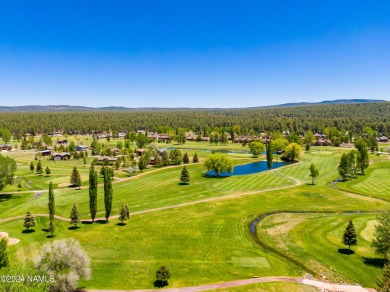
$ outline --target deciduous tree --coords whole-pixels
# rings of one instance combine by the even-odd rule
[[[292,162],[296,160],[300,157],[302,153],[302,149],[301,146],[296,143],[292,142],[294,143],[290,143],[285,149],[285,151],[284,155],[288,160],[292,161]]]
[[[312,185],[316,184],[315,183],[315,178],[319,175],[319,171],[318,170],[313,163],[312,163],[310,167],[310,175],[312,178]]]
[[[257,157],[258,156],[265,150],[265,147],[263,142],[261,141],[254,141],[250,143],[249,142],[249,147],[252,154]]]
[[[96,216],[97,210],[97,191],[98,191],[97,187],[98,181],[97,172],[94,168],[93,165],[90,169],[89,174],[89,201],[90,211],[92,222],[94,222]]]
[[[266,145],[266,153],[267,165],[268,169],[272,169],[273,163],[273,150],[272,141],[269,141]]]
[[[383,256],[383,258],[387,259],[389,258],[390,248],[390,210],[385,210],[378,218],[378,223],[375,227],[374,238],[371,246],[375,248],[377,254],[379,254]]]
[[[54,221],[52,220],[50,220],[48,230],[51,234],[51,236],[54,236],[55,228]]]
[[[90,279],[90,261],[87,255],[76,240],[72,239],[64,239],[62,240],[55,240],[54,242],[46,244],[37,260],[37,267],[39,271],[48,273],[48,275],[53,277],[55,281],[49,283],[49,291],[60,291],[64,292],[73,291],[77,288],[78,282],[80,278]]]
[[[111,178],[111,174],[107,167],[105,167],[104,176],[104,194],[105,212],[105,216],[107,223],[110,216],[112,207],[113,192]]]
[[[232,160],[227,157],[226,155],[216,154],[212,154],[205,160],[204,165],[204,167],[209,171],[215,171],[216,175],[220,176],[221,173],[225,172],[232,173],[234,168]]]
[[[54,220],[55,208],[55,204],[54,193],[53,189],[52,182],[50,182],[49,187],[48,197],[49,201],[48,200],[49,217],[50,221],[52,221]]]
[[[2,190],[5,186],[13,183],[14,179],[14,174],[17,168],[15,160],[9,157],[3,157],[0,153],[0,190]]]

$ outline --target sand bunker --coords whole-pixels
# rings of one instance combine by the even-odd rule
[[[4,238],[8,239],[8,245],[12,245],[16,244],[20,242],[20,240],[15,238],[9,238],[8,233],[6,232],[0,232],[0,238]]]
[[[57,186],[61,187],[67,187],[71,185],[70,183],[62,183]]]

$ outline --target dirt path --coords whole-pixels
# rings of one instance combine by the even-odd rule
[[[246,192],[229,195],[225,196],[209,198],[175,205],[161,207],[149,209],[133,212],[131,212],[131,216],[153,212],[182,207],[194,205],[202,203],[224,200],[232,199],[240,197],[262,193],[266,192],[290,188],[298,186],[302,184],[302,182],[292,177],[287,177],[296,183],[293,185],[278,187],[263,190]],[[20,216],[9,217],[11,218],[0,219],[0,224],[3,223],[14,220],[24,218],[26,215],[18,215]],[[61,216],[55,215],[56,219],[64,221],[69,221],[69,219]],[[33,214],[33,216],[42,217],[49,216],[48,214]],[[119,218],[119,214],[114,216],[110,216],[110,219],[115,219]],[[95,221],[100,220],[105,220],[105,218],[101,217],[95,219]],[[81,221],[91,221],[91,219],[81,219]]]
[[[300,278],[286,277],[265,277],[261,278],[256,278],[241,280],[219,283],[188,287],[178,288],[173,288],[163,289],[164,292],[186,292],[205,291],[219,289],[223,289],[242,286],[259,283],[274,282],[286,282],[301,283],[307,285],[313,286],[321,290],[326,289],[326,291],[351,292],[365,292],[370,291],[360,286],[350,285],[342,285],[327,283],[319,281],[304,279]],[[83,290],[89,292],[149,292],[156,291],[156,289],[150,289],[146,290]]]

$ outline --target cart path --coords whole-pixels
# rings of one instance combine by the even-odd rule
[[[319,281],[300,278],[286,277],[280,276],[282,277],[268,277],[256,278],[226,282],[196,286],[179,288],[158,289],[167,292],[186,292],[205,291],[217,289],[223,289],[242,286],[259,283],[274,282],[286,282],[299,283],[307,285],[313,286],[319,289],[326,289],[327,291],[350,292],[366,292],[370,291],[360,286],[354,285],[344,285],[328,283]],[[137,290],[99,290],[89,289],[82,291],[91,292],[148,292],[157,291],[157,289]]]
[[[200,200],[183,203],[169,206],[166,206],[149,209],[132,212],[130,214],[131,216],[154,212],[183,207],[209,202],[232,199],[236,198],[250,195],[254,195],[270,191],[280,190],[284,189],[291,188],[298,186],[302,184],[302,182],[292,177],[286,177],[294,181],[294,185],[284,186],[278,187],[255,191],[246,192],[217,197],[208,198]],[[20,216],[9,217],[11,218],[0,219],[0,224],[3,223],[14,220],[24,218],[26,215],[18,215]],[[66,221],[70,221],[69,219],[58,215],[53,216],[59,220]],[[47,217],[50,215],[45,213],[46,214],[32,214],[33,216],[40,217]],[[110,219],[115,219],[119,218],[119,215],[110,216]],[[95,221],[101,220],[105,220],[104,216],[99,218],[95,218]],[[79,219],[82,221],[91,221],[91,219]]]

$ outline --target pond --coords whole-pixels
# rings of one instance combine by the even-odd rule
[[[237,166],[234,167],[233,173],[224,172],[219,175],[222,177],[252,174],[269,170],[267,166],[267,161],[259,161],[251,163]],[[275,169],[291,163],[289,162],[281,161],[279,162],[273,162],[273,166],[272,169]],[[212,176],[216,176],[216,175],[215,171],[210,171],[205,173],[207,174],[205,175]]]

